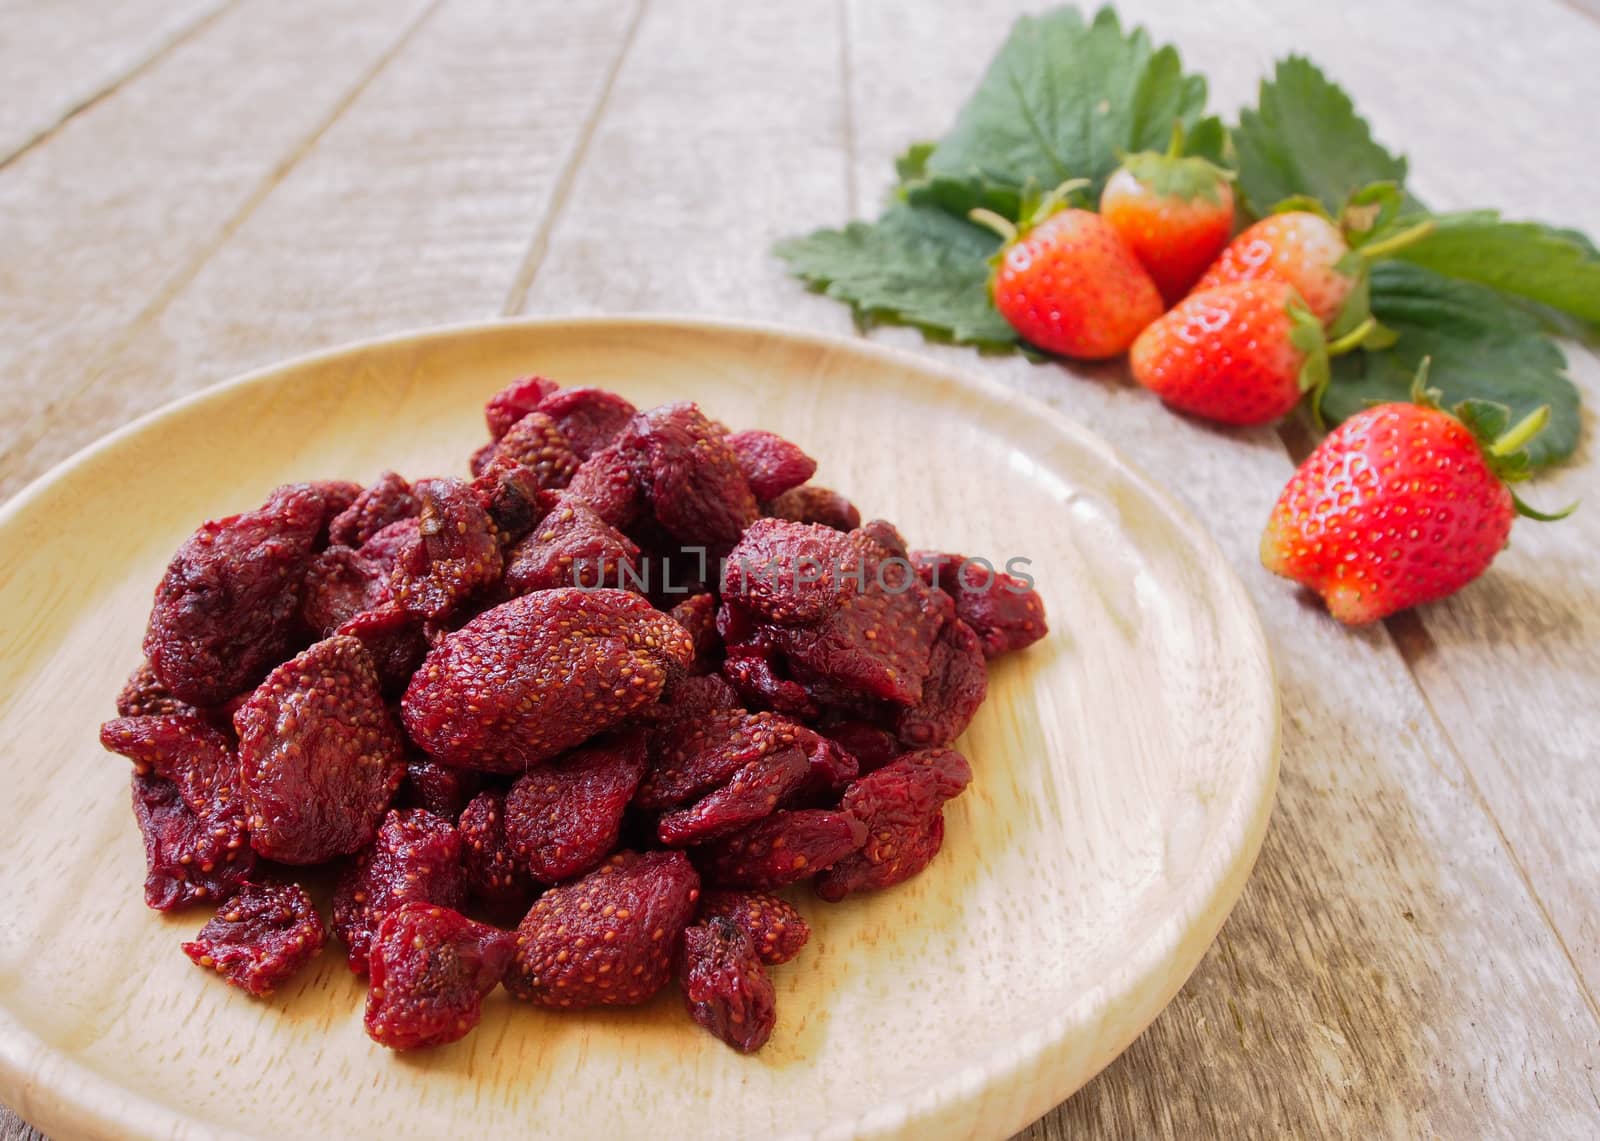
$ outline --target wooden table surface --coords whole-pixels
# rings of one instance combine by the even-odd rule
[[[131,416],[246,369],[355,338],[500,314],[667,312],[745,316],[850,334],[846,310],[802,290],[767,253],[774,238],[873,211],[892,181],[891,157],[907,141],[941,132],[1021,6],[1004,0],[757,3],[728,0],[0,0],[0,498]],[[1600,782],[1595,765],[1600,732],[1600,513],[1591,447],[1529,494],[1549,507],[1588,492],[1591,502],[1562,525],[1521,524],[1488,576],[1455,598],[1363,631],[1345,631],[1256,564],[1259,528],[1292,467],[1290,442],[1271,430],[1219,432],[1168,414],[1127,380],[930,346],[900,329],[873,336],[991,375],[1069,412],[1159,478],[1208,524],[1253,593],[1274,647],[1284,715],[1282,783],[1273,824],[1252,881],[1218,941],[1176,1001],[1118,1062],[1023,1136],[1593,1137],[1600,1133]],[[1491,205],[1600,232],[1592,115],[1600,103],[1600,7],[1556,0],[1313,4],[1242,0],[1124,2],[1119,7],[1212,78],[1213,105],[1231,114],[1277,56],[1303,50],[1349,88],[1383,140],[1411,154],[1417,193],[1440,208]],[[1600,362],[1574,345],[1571,368],[1593,407],[1600,407]],[[39,1135],[0,1108],[3,1141]]]

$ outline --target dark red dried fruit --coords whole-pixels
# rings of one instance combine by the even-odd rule
[[[382,920],[368,955],[370,977],[364,1019],[367,1034],[378,1044],[397,1050],[443,1045],[461,1039],[479,1023],[482,998],[498,985],[512,959],[515,947],[513,934],[470,920],[450,908],[410,901],[391,910]]]
[[[597,452],[583,462],[566,489],[567,497],[588,503],[600,517],[611,526],[620,529],[630,526],[643,510],[644,492],[631,460],[616,443]]]
[[[543,489],[537,472],[507,456],[495,456],[478,473],[471,486],[497,529],[503,548],[511,546],[525,536],[548,512],[558,500],[558,493]]]
[[[658,821],[657,836],[661,843],[678,847],[707,842],[729,835],[771,814],[788,796],[805,783],[812,770],[806,753],[797,747],[791,747],[752,761],[734,773],[727,783],[708,793],[690,806],[666,814]]]
[[[536,889],[533,881],[512,850],[505,829],[505,798],[500,792],[482,792],[470,802],[460,815],[458,830],[461,836],[463,865],[469,890],[486,908],[498,915],[513,915],[519,919],[525,913]]]
[[[410,612],[435,620],[451,614],[474,592],[498,582],[502,567],[500,542],[494,525],[471,486],[456,478],[420,480],[414,487],[422,505],[417,538],[401,548],[391,582],[395,600]]]
[[[672,974],[673,953],[681,934],[694,918],[699,896],[699,877],[682,852],[651,852],[641,855],[625,850],[579,881],[549,890],[536,901],[518,929],[516,958],[505,979],[506,989],[518,998],[557,1008],[639,1004],[647,1000],[664,986]]]
[[[560,388],[556,382],[537,376],[527,376],[513,381],[489,400],[485,407],[485,418],[492,440],[497,441],[528,413],[535,411],[543,400]]]
[[[711,890],[703,894],[700,913],[703,921],[721,917],[734,923],[750,938],[754,950],[764,964],[777,965],[792,960],[811,937],[809,925],[794,906],[781,898],[765,892],[742,890]]]
[[[634,405],[619,395],[599,388],[579,387],[563,389],[548,395],[540,404],[538,410],[550,416],[564,434],[580,461],[587,459],[610,444],[637,412]]]
[[[182,949],[197,965],[214,970],[231,984],[258,998],[268,996],[319,952],[326,939],[325,929],[309,894],[299,884],[247,883],[221,906],[215,916],[205,923],[193,941],[182,943]]]
[[[141,662],[129,676],[116,701],[117,714],[122,717],[133,717],[169,714],[195,714],[194,707],[175,698],[157,678],[147,662]]]
[[[259,510],[204,523],[176,552],[158,587],[143,646],[155,676],[176,698],[200,706],[216,704],[249,687],[290,652],[297,635],[300,585],[323,522],[323,498],[309,483],[279,487]]]
[[[860,850],[867,838],[867,826],[849,812],[807,809],[777,812],[741,832],[707,846],[698,862],[707,882],[718,886],[772,889],[786,886],[807,878]]]
[[[194,715],[169,714],[122,718],[104,723],[99,733],[102,746],[133,761],[136,774],[151,774],[175,782],[186,805],[196,814],[205,817],[242,817],[237,763],[231,740],[208,722]]]
[[[375,840],[340,876],[333,899],[333,927],[347,947],[350,968],[358,974],[366,974],[369,948],[386,913],[405,902],[418,901],[459,910],[464,903],[467,885],[462,863],[462,841],[454,824],[422,809],[390,810]]]
[[[371,486],[361,490],[352,503],[332,520],[329,527],[329,543],[358,549],[385,528],[398,521],[418,516],[421,506],[408,481],[393,471],[384,471]]]
[[[449,764],[498,772],[519,772],[556,755],[617,724],[658,700],[670,668],[685,668],[693,654],[692,641],[686,631],[636,595],[622,591],[563,588],[530,594],[493,608],[442,639],[415,674],[401,704],[406,728],[418,746]]]
[[[893,761],[904,748],[894,734],[878,725],[859,720],[847,720],[824,728],[822,732],[857,760],[861,773],[869,772]]]
[[[748,935],[736,924],[720,916],[684,930],[680,981],[688,1012],[694,1021],[731,1047],[743,1053],[752,1053],[766,1043],[776,1023],[775,990]]]
[[[841,807],[866,825],[867,837],[861,850],[841,860],[818,877],[815,887],[819,897],[836,902],[854,891],[880,890],[901,883],[922,871],[941,848],[945,830],[941,807],[953,782],[949,758],[941,756],[918,761],[913,753],[855,781],[844,795]]]
[[[240,817],[198,815],[187,806],[176,784],[159,776],[135,774],[132,781],[133,807],[144,841],[147,871],[144,888],[145,902],[153,909],[165,911],[196,902],[221,900],[232,894],[254,872],[255,860]]]
[[[979,637],[985,656],[990,658],[1027,647],[1049,633],[1043,602],[1031,582],[997,570],[989,564],[958,555],[916,550],[911,557],[923,581],[950,594],[954,600],[956,613]]]
[[[404,775],[404,742],[384,702],[373,663],[359,639],[337,635],[318,643],[273,671],[235,714],[241,782],[252,847],[260,854],[287,864],[312,864],[356,851],[370,842]]]
[[[536,880],[550,885],[593,870],[616,846],[624,814],[644,774],[648,760],[644,732],[635,730],[591,743],[528,771],[514,782],[505,799],[505,832],[513,852]]]
[[[729,554],[722,574],[721,593],[724,600],[733,600],[763,621],[784,625],[810,624],[823,620],[839,608],[850,584],[841,580],[852,571],[859,553],[849,537],[829,528],[775,519],[759,519],[752,523]]]
[[[847,784],[859,775],[859,766],[855,757],[832,740],[806,727],[800,734],[798,744],[806,752],[809,766],[808,778],[791,802],[809,799],[821,799],[831,806]]]
[[[960,619],[953,619],[945,626],[933,648],[928,676],[924,679],[922,698],[916,706],[900,709],[895,720],[896,733],[903,742],[916,749],[949,744],[964,732],[986,697],[988,684],[986,660],[977,634]]]
[[[365,646],[376,670],[385,696],[397,696],[403,692],[428,649],[421,622],[398,604],[391,602],[353,616],[337,628],[336,634],[355,637]]]
[[[609,587],[621,589],[638,578],[639,547],[607,523],[584,502],[564,497],[509,554],[502,584],[507,594],[514,596],[560,587]]]
[[[323,499],[323,525],[319,532],[323,544],[329,540],[329,530],[334,519],[350,507],[363,490],[359,483],[346,480],[311,480],[310,485]]]
[[[805,523],[816,524],[847,532],[860,527],[862,521],[859,510],[845,497],[830,489],[814,485],[804,485],[785,492],[763,506],[763,515]]]
[[[388,575],[380,564],[366,559],[350,548],[338,545],[329,547],[314,558],[307,569],[302,590],[301,616],[307,627],[321,637],[329,636],[355,615],[380,605],[387,600],[389,590]]]
[[[528,414],[511,427],[499,441],[489,467],[502,460],[509,460],[529,469],[542,489],[559,489],[567,486],[581,462],[554,419],[542,412],[536,411]]]
[[[799,743],[806,731],[801,725],[771,712],[748,713],[740,708],[716,712],[694,722],[673,719],[657,728],[652,745],[652,765],[634,800],[645,811],[659,811],[680,806],[727,782],[733,774],[751,762]]]
[[[476,448],[471,454],[468,461],[469,472],[475,480],[481,478],[487,471],[496,457],[497,449],[497,441],[492,440]]]
[[[969,785],[972,779],[971,765],[962,753],[947,747],[934,747],[904,754],[902,759],[909,763],[927,768],[934,773],[934,789],[941,801],[947,801],[956,797]]]
[[[791,716],[808,719],[816,717],[821,711],[807,689],[790,678],[780,676],[775,665],[776,648],[766,645],[746,645],[732,647],[721,667],[723,674],[746,704],[759,709],[768,709]]]
[[[365,559],[383,568],[386,573],[391,573],[399,559],[401,551],[420,534],[420,519],[414,517],[399,520],[383,528],[366,541],[357,552]]]
[[[921,700],[923,683],[930,669],[933,644],[954,610],[950,597],[923,584],[909,566],[861,530],[848,535],[851,550],[840,578],[843,594],[840,606],[821,622],[807,627],[767,627],[782,651],[789,675],[806,686],[817,700],[846,707],[864,697],[911,706]]]
[[[669,684],[662,698],[662,723],[677,722],[679,726],[691,724],[717,711],[739,708],[739,698],[730,685],[720,676],[715,674],[703,675],[688,674],[677,678]]]
[[[478,793],[482,783],[481,773],[445,765],[431,759],[414,757],[406,761],[406,774],[396,801],[401,807],[418,807],[449,820],[455,820]]]
[[[741,533],[757,516],[757,503],[731,448],[693,402],[681,402],[652,409],[635,416],[618,438],[618,445],[629,455],[657,522],[678,542],[705,547],[714,554],[723,554],[737,542]]]
[[[760,501],[773,500],[806,482],[816,472],[817,462],[796,445],[776,434],[760,430],[747,430],[728,435],[727,440],[751,489]]]
[[[715,619],[717,604],[716,596],[708,592],[694,595],[673,606],[669,612],[670,616],[690,633],[695,645],[694,669],[698,672],[706,672],[714,668],[721,655],[721,639],[717,632]]]

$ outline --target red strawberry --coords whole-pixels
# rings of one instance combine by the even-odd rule
[[[1006,220],[987,211],[974,211],[972,217],[1008,238],[996,261],[989,288],[997,309],[1025,340],[1048,352],[1079,359],[1101,359],[1121,355],[1144,327],[1159,316],[1163,308],[1159,292],[1135,255],[1104,219],[1084,209],[1066,209],[1050,215],[1048,206],[1020,231]]]
[[[1291,286],[1277,281],[1244,281],[1195,292],[1141,333],[1129,356],[1133,377],[1173,407],[1223,423],[1247,425],[1271,422],[1292,410],[1304,392],[1327,382],[1329,352],[1355,346],[1347,339],[1329,347],[1320,324]],[[1355,343],[1371,329],[1369,322],[1359,329]]]
[[[1100,199],[1100,216],[1118,233],[1149,274],[1169,307],[1181,299],[1228,243],[1234,221],[1234,198],[1229,181],[1232,176],[1201,157],[1179,157],[1176,152],[1182,141],[1179,135],[1167,154],[1148,152],[1130,156],[1108,181]]]
[[[1416,395],[1425,402],[1384,404],[1356,414],[1327,436],[1291,479],[1274,508],[1262,538],[1261,559],[1267,569],[1308,586],[1322,596],[1334,616],[1349,625],[1374,621],[1402,609],[1449,595],[1479,576],[1506,544],[1515,513],[1550,519],[1522,505],[1503,481],[1526,477],[1526,458],[1520,450],[1549,417],[1543,407],[1506,431],[1507,408],[1481,401],[1466,401],[1451,415],[1436,407],[1437,392],[1422,393],[1420,376]]]
[[[1308,211],[1293,211],[1268,216],[1243,231],[1221,254],[1195,286],[1195,292],[1242,281],[1279,281],[1294,287],[1323,327],[1331,326],[1360,280],[1363,262],[1353,257],[1344,236],[1335,224],[1319,214]]]

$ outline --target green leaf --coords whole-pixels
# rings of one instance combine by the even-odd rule
[[[988,293],[989,259],[1000,246],[998,235],[935,208],[894,203],[875,223],[853,222],[841,230],[822,230],[780,242],[774,249],[795,274],[830,296],[849,303],[862,323],[895,323],[916,326],[931,336],[995,350],[1016,349],[1017,335],[993,306]]]
[[[1530,222],[1506,222],[1494,211],[1487,210],[1436,216],[1434,231],[1396,254],[1398,258],[1448,276],[1478,282],[1529,301],[1569,314],[1586,323],[1600,325],[1600,254],[1583,234]]]
[[[1124,154],[1164,150],[1176,124],[1181,124],[1190,143],[1185,152],[1219,160],[1226,135],[1218,121],[1201,121],[1207,94],[1203,77],[1184,74],[1178,54],[1171,46],[1155,49],[1143,28],[1124,32],[1114,11],[1103,9],[1087,25],[1076,8],[1062,7],[1037,16],[1021,16],[953,127],[926,159],[924,178],[973,189],[1007,187],[1019,192],[1030,183],[1048,189],[1072,178],[1089,178],[1095,197]]]
[[[1540,468],[1567,458],[1576,447],[1581,429],[1578,391],[1565,374],[1566,360],[1560,348],[1543,334],[1536,318],[1484,285],[1449,278],[1414,265],[1389,260],[1372,266],[1370,284],[1372,314],[1400,336],[1391,349],[1351,353],[1334,361],[1334,379],[1325,394],[1321,409],[1331,421],[1341,420],[1374,403],[1407,400],[1420,360],[1432,358],[1429,385],[1442,391],[1441,404],[1448,409],[1468,399],[1504,404],[1513,423],[1545,404],[1551,409],[1548,427],[1528,445],[1529,465]]]
[[[1239,126],[1233,132],[1240,188],[1257,213],[1265,213],[1282,199],[1305,194],[1319,201],[1336,217],[1349,196],[1371,183],[1388,182],[1403,185],[1407,170],[1405,158],[1392,154],[1373,140],[1368,124],[1357,114],[1348,95],[1306,58],[1293,55],[1279,62],[1272,79],[1261,82],[1257,107],[1241,111]]]

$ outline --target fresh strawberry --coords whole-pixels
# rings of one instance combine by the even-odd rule
[[[1173,305],[1184,296],[1228,243],[1234,221],[1234,198],[1228,173],[1201,157],[1179,157],[1182,139],[1179,133],[1168,153],[1147,152],[1129,156],[1108,181],[1100,198],[1100,214],[1130,248],[1158,288],[1166,305]]]
[[[1527,476],[1526,458],[1520,450],[1548,420],[1548,408],[1541,408],[1507,430],[1508,409],[1485,401],[1464,401],[1452,415],[1437,408],[1437,393],[1422,390],[1425,367],[1413,396],[1420,402],[1383,404],[1357,413],[1325,438],[1294,475],[1274,507],[1262,539],[1261,556],[1265,568],[1309,587],[1323,597],[1332,615],[1349,625],[1371,622],[1405,608],[1452,594],[1479,576],[1505,546],[1515,514],[1550,520],[1522,504],[1505,483]]]
[[[1223,251],[1195,286],[1196,292],[1243,281],[1279,281],[1294,287],[1316,319],[1328,328],[1337,319],[1361,279],[1362,261],[1352,253],[1338,226],[1320,214],[1309,211],[1292,211],[1268,216],[1243,231]]]
[[[1130,248],[1104,219],[1088,210],[1066,209],[1051,214],[1048,204],[1020,229],[989,211],[973,211],[973,219],[998,231],[1008,240],[996,258],[989,289],[997,309],[1026,341],[1048,352],[1080,359],[1104,359],[1122,354],[1143,328],[1162,314],[1160,292]]]
[[[1278,280],[1237,282],[1195,292],[1142,332],[1131,350],[1130,363],[1135,379],[1175,408],[1227,424],[1250,425],[1271,422],[1293,409],[1304,393],[1327,382],[1330,354],[1355,347],[1372,327],[1367,321],[1351,336],[1329,345],[1320,324],[1293,287]]]

